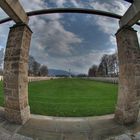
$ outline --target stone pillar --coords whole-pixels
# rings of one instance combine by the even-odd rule
[[[131,124],[137,121],[139,111],[140,91],[140,50],[137,35],[136,31],[129,27],[127,28],[123,28],[118,31],[116,35],[118,47],[119,68],[119,83],[118,100],[115,115],[115,120],[121,124],[127,125],[125,124]]]
[[[28,103],[28,58],[30,42],[32,33],[28,26],[24,24],[19,24],[21,25],[14,25],[14,26],[10,28],[6,49],[4,63],[4,85],[5,105],[5,116],[8,121],[20,124],[23,124],[29,119],[30,115],[30,109]]]

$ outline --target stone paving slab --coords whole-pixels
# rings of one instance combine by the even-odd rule
[[[135,134],[129,133],[123,134],[115,137],[111,137],[106,139],[107,140],[140,140],[140,132]]]
[[[5,121],[1,126],[2,129],[4,130],[4,129],[10,133],[11,134],[13,134],[17,132],[21,127],[21,125],[17,125],[17,124],[10,123],[7,121]]]
[[[19,133],[26,136],[40,139],[55,140],[55,139],[60,140],[98,140],[103,139],[111,133],[116,134],[120,133],[124,131],[125,133],[126,128],[119,125],[114,122],[112,118],[113,116],[100,117],[96,118],[92,117],[84,118],[56,118],[52,117],[52,120],[49,116],[49,118],[41,117],[36,115],[36,117],[34,117],[27,122],[18,132]]]
[[[82,134],[78,133],[80,134],[65,134],[63,138],[63,140],[89,140],[89,138],[86,134]]]
[[[33,139],[28,137],[17,134],[11,135],[7,133],[3,132],[0,131],[0,140],[33,140]]]
[[[16,125],[8,122],[4,119],[0,117],[0,140],[128,140],[140,140],[140,122],[139,120],[136,124],[129,126],[122,126],[114,122],[113,117],[112,115],[103,116],[99,117],[95,117],[75,118],[67,118],[51,117],[35,115],[31,115],[31,118],[26,124],[22,125]]]

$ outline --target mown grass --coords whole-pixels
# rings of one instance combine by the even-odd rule
[[[74,79],[70,79],[66,78],[68,79],[60,79],[44,81],[34,82],[29,83],[29,102],[31,110],[31,113],[44,115],[55,116],[70,116],[74,117],[83,116],[94,116],[108,114],[113,113],[114,111],[117,98],[117,92],[118,86],[113,84],[104,83],[92,81],[90,80]],[[3,96],[4,95],[0,94],[0,105],[3,105]],[[0,93],[2,93],[2,86],[0,86]]]

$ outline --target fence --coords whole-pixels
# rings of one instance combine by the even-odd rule
[[[0,76],[0,81],[3,81],[3,76]]]
[[[118,77],[83,77],[83,79],[88,79],[98,81],[105,82],[109,83],[118,84]],[[60,77],[28,77],[28,81],[30,82],[35,81],[51,80],[52,79],[57,79]],[[0,81],[3,81],[3,76],[0,76]]]
[[[98,81],[105,82],[109,83],[118,84],[118,77],[84,77],[84,79],[88,79]]]
[[[53,79],[57,79],[57,77],[28,77],[28,82],[36,81],[40,81]],[[0,81],[3,81],[3,76],[0,76]]]
[[[37,81],[49,80],[54,79],[58,79],[58,77],[28,77],[28,82]]]

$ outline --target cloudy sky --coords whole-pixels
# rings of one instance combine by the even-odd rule
[[[30,54],[36,58],[40,63],[45,64],[50,68],[67,70],[71,69],[72,72],[87,73],[88,69],[94,64],[99,64],[101,58],[103,54],[109,54],[113,53],[117,50],[116,45],[115,34],[118,28],[118,20],[116,19],[93,15],[79,14],[51,14],[47,15],[31,17],[29,25],[33,32],[30,51]],[[29,0],[19,0],[26,11],[39,10],[39,9],[59,7],[73,7],[88,8],[107,11],[123,15],[130,5],[130,4],[122,0],[71,0]],[[6,40],[8,35],[9,27],[13,25],[13,22],[9,22],[1,25],[0,28],[0,48],[5,48],[6,44]],[[0,19],[7,17],[5,13],[0,9]],[[138,29],[140,27],[134,27]]]

